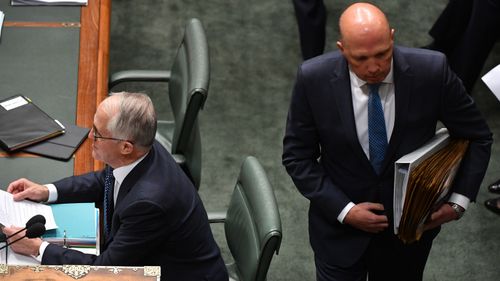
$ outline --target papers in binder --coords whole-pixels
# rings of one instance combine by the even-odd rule
[[[402,240],[406,243],[410,243],[419,240],[423,230],[424,223],[430,213],[448,194],[454,178],[458,169],[462,158],[468,146],[468,141],[462,140],[452,140],[449,135],[447,130],[443,128],[436,132],[436,135],[428,142],[418,149],[400,158],[395,164],[394,197],[394,232]]]

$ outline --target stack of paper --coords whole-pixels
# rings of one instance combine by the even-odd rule
[[[3,190],[0,190],[0,225],[24,227],[30,218],[36,215],[42,215],[46,219],[45,228],[48,230],[57,228],[57,226],[50,206],[25,200],[23,201],[13,201],[13,195]],[[6,264],[8,258],[8,264],[22,265],[39,264],[36,260],[30,257],[17,254],[10,249],[0,250],[0,264]],[[6,244],[4,243],[0,243],[0,247]]]
[[[57,228],[56,224],[51,207],[47,205],[30,201],[25,200],[21,201],[14,201],[13,195],[3,190],[0,190],[0,224],[6,226],[15,226],[24,227],[30,218],[36,215],[40,215],[44,216],[46,220],[45,227],[48,230]]]
[[[403,157],[396,162],[396,167],[394,197],[394,230],[400,239],[406,243],[410,243],[419,240],[423,231],[423,226],[430,213],[439,205],[448,194],[459,166],[468,146],[468,141],[464,140],[450,140],[446,129],[438,132],[434,138],[428,143],[419,149]]]

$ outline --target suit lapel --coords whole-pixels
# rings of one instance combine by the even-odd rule
[[[346,59],[341,59],[335,67],[333,73],[333,77],[330,81],[330,85],[331,87],[330,92],[335,95],[334,99],[336,102],[338,112],[339,110],[341,121],[341,125],[351,146],[355,156],[359,158],[365,169],[373,170],[370,162],[363,150],[359,141],[356,129],[356,124],[354,116],[350,79]]]
[[[414,79],[410,67],[402,55],[401,55],[398,50],[395,46],[394,51],[393,68],[395,96],[395,123],[384,161],[383,171],[397,159],[393,159],[402,140],[402,137],[406,128],[408,110],[411,98]]]
[[[393,70],[395,90],[395,122],[393,130],[385,157],[382,170],[386,170],[394,161],[393,159],[402,140],[407,122],[407,114],[412,94],[413,76],[410,67],[403,56],[400,53],[396,45],[394,48],[394,57]],[[365,154],[359,142],[357,134],[352,103],[352,96],[350,84],[350,79],[346,62],[344,58],[334,69],[334,77],[330,80],[331,92],[335,94],[337,109],[340,113],[343,128],[347,138],[349,139],[355,156],[359,158],[365,167],[375,173],[368,158]]]
[[[154,148],[152,148],[146,157],[133,168],[123,181],[120,187],[115,206],[115,211],[117,211],[121,205],[121,204],[126,196],[135,185],[142,175],[144,175],[147,167],[149,167],[153,157],[154,152]]]

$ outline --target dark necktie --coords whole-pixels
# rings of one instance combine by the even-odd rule
[[[109,165],[106,169],[105,176],[104,202],[104,228],[105,240],[109,239],[110,234],[111,230],[111,224],[113,211],[114,207],[113,198],[113,194],[115,179],[113,175],[113,170]]]
[[[370,91],[368,106],[368,121],[369,143],[369,149],[370,161],[373,167],[377,174],[380,174],[387,146],[387,136],[385,124],[384,114],[382,106],[380,97],[378,91],[380,84],[368,84]]]

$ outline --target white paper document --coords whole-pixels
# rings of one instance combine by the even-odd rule
[[[4,20],[4,14],[1,10],[0,13],[0,39],[1,37],[1,33]]]
[[[483,76],[482,79],[483,81],[493,93],[500,102],[500,65],[498,65],[495,67]]]
[[[45,228],[48,230],[57,228],[53,214],[50,206],[25,200],[17,202],[13,200],[13,195],[3,190],[0,190],[0,223],[5,226],[10,226],[12,225],[21,227],[25,227],[27,221],[34,216],[39,214],[44,216],[46,220]]]
[[[24,200],[17,202],[13,200],[13,195],[3,190],[0,190],[0,223],[5,226],[10,226],[12,225],[21,227],[25,227],[27,221],[35,215],[43,215],[46,220],[45,229],[53,229],[57,228],[51,207],[43,204]],[[14,253],[8,246],[8,250],[4,248],[5,249],[0,250],[0,264],[21,265],[28,265],[39,264],[39,262],[33,258]],[[0,247],[5,245],[5,243],[0,243]]]

